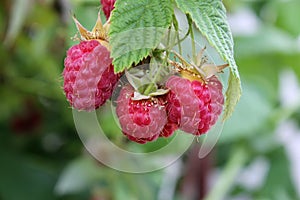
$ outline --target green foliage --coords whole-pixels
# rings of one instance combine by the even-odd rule
[[[242,138],[246,138],[251,139],[251,137],[256,137],[259,129],[262,127],[262,122],[266,122],[271,113],[273,108],[271,102],[262,94],[267,94],[267,90],[270,88],[261,87],[262,81],[256,79],[257,85],[249,81],[246,81],[244,87],[244,92],[245,92],[237,106],[236,110],[233,114],[231,118],[228,120],[224,126],[223,134],[220,142],[224,141],[228,142],[232,142]],[[235,123],[238,121],[240,123]]]
[[[17,0],[13,2],[13,8],[14,12],[11,12],[8,30],[7,31],[5,41],[4,41],[6,45],[8,45],[15,40],[20,31],[28,13],[29,12],[30,4],[29,4],[25,1],[19,0]]]
[[[167,0],[154,0],[150,1],[144,0],[139,1],[131,0],[126,1],[118,1],[116,2],[114,11],[112,12],[110,32],[110,43],[112,48],[111,55],[114,59],[113,62],[116,72],[120,72],[134,64],[138,64],[142,59],[146,57],[156,48],[166,32],[167,28],[170,26],[172,18],[172,4]]]
[[[300,32],[300,28],[297,24],[300,17],[299,6],[300,8],[300,1],[294,0],[283,2],[285,1],[275,1],[271,2],[268,8],[269,12],[274,12],[274,10],[277,10],[277,12],[271,14],[276,14],[277,16],[275,23],[276,25],[290,34],[294,37],[298,37]],[[273,19],[267,19],[271,21]]]
[[[38,164],[33,162],[27,157],[21,157],[14,152],[9,151],[9,152],[5,149],[1,148],[0,156],[1,158],[0,174],[1,178],[0,185],[0,193],[1,199],[14,200],[22,199],[27,200],[38,200],[40,199],[51,200],[55,198],[52,192],[52,187],[55,182],[55,178],[56,174],[44,167]]]
[[[192,19],[197,27],[201,32],[208,40],[213,47],[218,51],[223,59],[229,63],[231,71],[228,83],[228,88],[226,94],[226,100],[225,107],[224,120],[228,119],[234,111],[234,108],[238,101],[241,95],[241,84],[239,74],[236,63],[234,58],[233,45],[233,41],[230,29],[226,19],[226,11],[224,6],[221,0],[214,0],[202,1],[192,0],[188,1],[182,0],[176,0],[178,7],[184,12],[190,15]]]
[[[88,189],[89,188],[94,186],[100,178],[104,183],[105,181],[106,175],[105,177],[106,170],[104,169],[100,170],[94,160],[93,160],[89,157],[82,157],[70,163],[65,169],[62,173],[59,180],[58,181],[55,188],[55,192],[59,195],[72,194],[77,194]]]
[[[263,197],[271,197],[272,199],[296,199],[291,196],[295,196],[295,192],[293,184],[291,178],[288,176],[278,176],[278,174],[282,174],[282,172],[285,172],[289,170],[289,162],[286,156],[285,152],[283,148],[277,148],[269,155],[270,161],[270,169],[267,174],[266,181],[262,189],[258,194],[258,196]],[[287,197],[283,198],[282,195],[284,196],[288,196],[288,198]]]
[[[23,0],[2,0],[0,4],[0,34],[1,43],[0,50],[0,96],[1,100],[0,133],[0,200],[41,200],[60,200],[105,199],[158,199],[162,184],[165,179],[165,170],[139,175],[120,173],[96,162],[86,153],[74,127],[71,109],[65,99],[61,87],[62,82],[61,77],[65,52],[74,41],[69,39],[77,32],[69,14],[70,9],[89,29],[93,27],[100,0],[70,0],[71,4],[67,9],[59,11],[54,3],[63,1],[31,1],[23,7]],[[299,14],[298,10],[299,0],[283,1],[249,1],[223,0],[229,13],[247,8],[256,16],[262,26],[250,35],[234,35],[236,60],[243,82],[243,95],[232,116],[226,123],[220,139],[214,149],[212,170],[218,169],[223,179],[216,179],[217,185],[212,185],[212,194],[223,199],[232,199],[236,196],[244,195],[250,199],[299,199],[293,179],[294,173],[291,169],[290,157],[278,137],[277,126],[285,120],[293,120],[300,127],[299,107],[286,108],[281,105],[278,97],[279,91],[279,78],[282,70],[291,70],[300,79],[300,55],[297,37],[300,33],[298,23]],[[171,140],[160,139],[155,143],[140,145],[125,142],[108,103],[107,108],[98,110],[100,125],[115,144],[133,152],[151,152],[168,144]],[[243,170],[256,159],[263,157],[270,167],[261,186],[253,190],[235,184],[235,179],[239,169]],[[41,124],[34,128],[20,131],[14,129],[13,122],[25,116],[27,110],[38,110],[41,116]],[[174,193],[174,199],[185,199],[184,188],[186,177],[191,170],[187,157],[190,153],[183,156],[179,177]],[[158,27],[165,31],[170,19],[160,19],[163,26]],[[176,145],[180,146],[187,137],[184,133],[179,133],[182,138]],[[162,0],[164,8],[160,5],[160,9],[175,6]],[[157,1],[141,1],[149,4],[157,6]],[[196,3],[196,1],[177,1],[183,4]],[[29,99],[34,104],[32,108],[25,104]],[[156,39],[154,38],[149,49],[155,48]],[[149,163],[158,163],[162,160],[149,160]],[[217,12],[217,19],[221,20],[223,15]],[[138,8],[137,13],[144,12],[145,8]],[[121,25],[128,31],[133,28]],[[147,25],[143,20],[135,23],[143,22],[143,28]],[[167,188],[168,194],[172,192],[172,188]],[[210,14],[216,13],[213,8]],[[190,182],[189,189],[194,185]],[[166,33],[157,31],[162,35]],[[27,125],[33,121],[27,121]]]

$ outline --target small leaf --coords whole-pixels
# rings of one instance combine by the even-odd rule
[[[167,29],[171,25],[173,11],[172,8],[172,4],[167,0],[138,0],[140,1],[132,0],[128,0],[126,1],[116,1],[115,8],[112,13],[111,20],[110,32],[109,32],[111,48],[111,55],[113,59],[113,64],[115,68],[115,72],[121,72],[125,69],[130,68],[132,64],[138,64],[141,60],[149,55],[159,44],[165,34]]]
[[[207,1],[191,0],[188,1],[184,0],[176,0],[178,7],[185,13],[190,15],[196,26],[200,31],[207,39],[212,46],[216,48],[216,49],[223,59],[229,63],[230,69],[230,73],[226,95],[225,112],[224,116],[224,120],[228,119],[231,115],[236,105],[240,98],[241,94],[241,84],[238,69],[234,59],[233,44],[233,40],[231,32],[228,24],[226,18],[226,10],[221,0],[205,0]]]

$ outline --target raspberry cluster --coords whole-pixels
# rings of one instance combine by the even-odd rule
[[[175,130],[180,129],[188,133],[195,135],[200,135],[206,133],[216,122],[222,111],[224,100],[222,92],[222,85],[215,75],[207,79],[207,82],[203,82],[195,80],[191,81],[187,79],[177,76],[171,76],[166,83],[166,87],[170,90],[167,94],[148,99],[138,100],[133,100],[134,89],[128,85],[123,87],[116,102],[117,106],[116,110],[123,133],[125,135],[131,140],[142,144],[156,139],[159,137],[169,137],[173,134]]]
[[[209,71],[219,72],[218,67],[210,65],[201,66],[203,63],[200,59],[196,62],[199,66],[193,66],[177,55],[184,65],[190,64],[190,66],[184,66],[180,63],[172,62],[169,63],[175,67],[175,71],[179,76],[173,75],[168,78],[167,81],[159,84],[154,80],[150,85],[141,85],[134,87],[128,83],[123,86],[116,101],[116,112],[123,133],[129,140],[143,144],[155,140],[160,137],[169,137],[178,129],[197,136],[208,132],[218,119],[223,109],[224,99],[222,91],[222,84],[214,74]],[[107,100],[111,98],[115,86],[119,80],[121,74],[115,74],[110,55],[109,39],[108,34],[109,30],[109,21],[103,25],[99,16],[93,31],[87,31],[74,17],[74,20],[81,37],[79,43],[71,47],[67,52],[67,56],[64,62],[65,67],[63,71],[64,83],[64,91],[67,99],[72,107],[78,110],[91,111],[96,109],[103,105]],[[115,0],[101,0],[104,12],[108,19],[114,7]],[[140,92],[138,88],[149,87],[156,86],[151,94],[153,88]],[[209,70],[205,73],[207,66],[213,70]],[[152,80],[150,76],[146,80]],[[149,95],[146,91],[150,91]],[[136,97],[137,92],[139,98]]]

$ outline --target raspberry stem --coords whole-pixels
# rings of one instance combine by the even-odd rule
[[[154,77],[151,83],[152,83],[154,84],[149,84],[145,91],[144,90],[144,95],[149,95],[153,90],[156,85],[156,83],[158,79],[163,66],[164,66],[168,64],[168,58],[170,53],[167,49],[166,54],[162,63],[159,67],[157,72]],[[170,38],[171,30],[170,27],[168,31],[167,46],[169,46],[170,42]],[[153,59],[155,59],[154,57]]]
[[[191,36],[192,52],[193,61],[195,62],[196,60],[196,53],[195,38],[193,28],[193,22],[190,16],[190,15],[187,14],[187,16],[186,14],[189,26],[189,31]]]
[[[180,40],[179,29],[179,25],[175,15],[173,15],[173,25],[175,29],[176,33],[177,41],[178,42],[174,44],[176,45],[178,44],[179,53],[182,54],[182,50],[181,43],[182,40]]]

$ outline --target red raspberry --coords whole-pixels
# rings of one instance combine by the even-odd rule
[[[110,52],[96,40],[91,40],[87,41],[83,41],[76,45],[70,48],[67,52],[67,56],[64,63],[65,67],[63,72],[64,82],[64,90],[67,98],[71,105],[78,110],[82,110],[91,111],[98,108],[105,103],[106,100],[111,97],[113,89],[115,85],[118,80],[119,76],[115,74],[113,69],[112,60],[110,57]]]
[[[166,111],[162,98],[156,98],[144,100],[132,100],[134,90],[131,86],[127,85],[123,87],[117,100],[117,106],[116,111],[122,130],[123,134],[127,136],[131,140],[142,144],[151,141],[156,140],[159,136],[167,122],[167,118]]]
[[[170,137],[174,132],[175,131],[178,129],[178,125],[169,121],[169,118],[168,121],[166,125],[164,127],[161,133],[160,132],[160,137]]]
[[[103,11],[107,19],[110,17],[111,12],[114,8],[114,5],[116,0],[101,0],[102,8]]]
[[[167,81],[166,85],[171,91],[168,93],[167,100],[168,103],[167,108],[168,117],[169,121],[178,125],[180,129],[188,133],[191,133],[195,135],[200,135],[206,133],[216,122],[218,118],[221,113],[224,102],[224,98],[222,92],[222,85],[217,77],[213,76],[207,80],[207,84],[196,81],[192,81],[176,76],[171,76]]]
[[[177,123],[173,120],[171,115],[167,113],[167,123],[164,127],[161,133],[160,132],[160,137],[170,137],[174,132],[175,131],[178,129],[178,123]],[[168,102],[168,95],[170,95],[170,91],[167,95],[162,96],[162,97],[164,100],[166,107],[166,111],[170,110],[170,105],[166,102]]]

